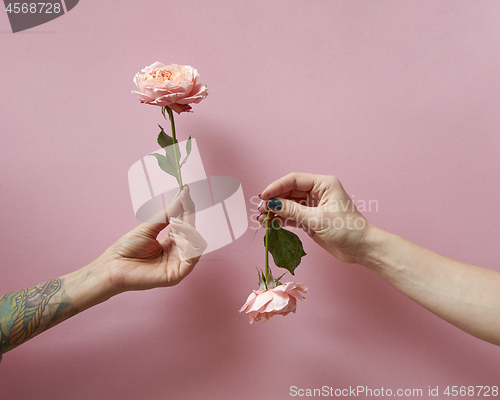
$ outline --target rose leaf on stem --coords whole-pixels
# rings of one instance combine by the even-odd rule
[[[302,257],[306,255],[303,249],[302,243],[299,237],[294,233],[282,228],[279,224],[277,220],[273,220],[269,231],[269,252],[272,254],[275,265],[281,268],[286,268],[293,276],[295,268],[300,264]]]
[[[183,164],[184,165],[191,152],[192,147],[191,140],[191,136],[189,136],[189,137],[186,144],[186,156],[180,165],[181,168]]]
[[[173,143],[173,138],[166,133],[162,127],[163,126],[157,125],[159,126],[161,130],[158,136],[157,141],[160,146],[160,147],[164,148],[172,145]]]
[[[180,182],[179,179],[176,167],[175,166],[175,162],[173,162],[171,158],[155,153],[153,153],[148,155],[156,157],[159,166],[163,171],[172,176],[175,177],[178,182]]]

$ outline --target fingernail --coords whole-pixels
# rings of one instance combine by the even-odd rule
[[[268,209],[272,209],[274,211],[281,211],[283,207],[283,203],[280,200],[272,198],[267,203],[267,207]]]
[[[258,209],[263,205],[264,201],[262,199],[258,205],[257,209]]]
[[[189,188],[187,184],[184,185],[184,190],[189,194],[190,193]]]
[[[261,198],[262,192],[258,194],[258,197]]]
[[[182,220],[172,217],[170,218],[170,222],[173,222],[178,224],[182,224],[183,222]]]
[[[258,220],[260,216],[264,215],[261,213],[255,218]]]

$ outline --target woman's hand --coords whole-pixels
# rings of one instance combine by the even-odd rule
[[[155,217],[156,223],[144,223],[125,235],[109,248],[96,260],[76,271],[29,288],[10,293],[0,298],[0,355],[10,350],[51,327],[124,291],[148,289],[158,287],[176,285],[192,271],[206,247],[206,242],[195,229],[195,213],[194,204],[189,195],[189,190],[186,186],[168,207]],[[156,239],[160,232],[166,228],[167,236],[161,240]],[[26,312],[28,303],[32,312]]]
[[[275,213],[283,226],[291,226],[303,228],[315,242],[339,259],[345,262],[361,262],[366,252],[364,244],[366,235],[373,226],[363,217],[343,188],[340,182],[336,177],[303,173],[291,173],[272,183],[261,193],[260,197],[263,201],[258,210],[262,213],[257,219],[262,223],[266,217],[265,213],[269,210]]]
[[[173,202],[165,209],[165,215],[161,219],[167,222],[151,223],[143,223],[122,237],[101,256],[108,263],[111,282],[117,293],[132,290],[142,290],[157,287],[172,286],[177,284],[189,274],[197,263],[207,244],[195,228],[195,213],[194,204],[189,195],[189,190],[186,185]],[[166,235],[161,241],[157,240],[159,233],[166,228]]]

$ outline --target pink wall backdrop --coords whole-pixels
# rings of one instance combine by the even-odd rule
[[[158,108],[142,106],[132,94],[134,73],[155,61],[191,65],[198,69],[211,94],[190,114],[177,117],[178,135],[196,137],[208,175],[231,175],[242,181],[250,219],[255,215],[253,198],[271,181],[293,170],[337,175],[355,200],[377,200],[378,208],[364,214],[373,223],[448,256],[493,269],[500,269],[500,187],[498,183],[500,164],[500,1],[357,1],[215,1],[187,0],[180,2],[154,0],[118,1],[82,0],[70,13],[49,23],[12,35],[6,14],[0,11],[0,255],[0,295],[76,270],[92,261],[120,236],[137,225],[128,192],[127,171],[134,162],[152,150],[161,118]],[[307,388],[365,386],[371,388],[424,389],[457,385],[499,385],[500,350],[462,332],[413,303],[367,270],[335,260],[300,233],[308,255],[297,271],[296,280],[309,286],[308,301],[300,304],[296,314],[250,325],[237,311],[257,283],[256,269],[263,263],[262,230],[252,242],[256,224],[250,220],[250,228],[236,243],[204,256],[192,274],[178,287],[122,294],[59,325],[5,355],[0,370],[1,400],[37,398],[43,400],[290,399],[290,387]]]

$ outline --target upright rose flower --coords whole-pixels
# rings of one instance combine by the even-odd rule
[[[134,81],[139,90],[138,92],[132,91],[139,95],[141,102],[164,107],[169,107],[177,113],[186,112],[191,110],[190,103],[198,103],[208,95],[207,86],[198,81],[199,77],[197,70],[190,66],[182,66],[174,64],[167,66],[158,62],[156,62],[151,65],[146,67],[140,72],[135,75]]]
[[[167,119],[166,113],[171,125],[172,136],[167,135],[162,126],[157,139],[158,144],[166,151],[165,155],[154,153],[149,155],[156,157],[160,168],[166,173],[175,177],[178,182],[181,191],[183,187],[181,170],[191,151],[191,135],[186,141],[186,157],[181,162],[176,133],[173,111],[178,113],[191,111],[190,103],[198,103],[208,95],[206,86],[198,81],[199,75],[196,69],[190,66],[183,66],[172,64],[167,66],[158,62],[156,62],[142,70],[134,76],[134,81],[140,92],[132,91],[132,93],[138,94],[142,103],[160,106],[163,117]]]
[[[252,292],[243,306],[239,311],[241,314],[244,310],[251,325],[255,321],[265,321],[275,315],[281,315],[285,316],[291,312],[295,313],[296,309],[296,299],[305,300],[305,297],[301,294],[307,292],[307,288],[303,285],[290,282],[289,283],[281,284],[273,288],[267,289],[260,289]]]

